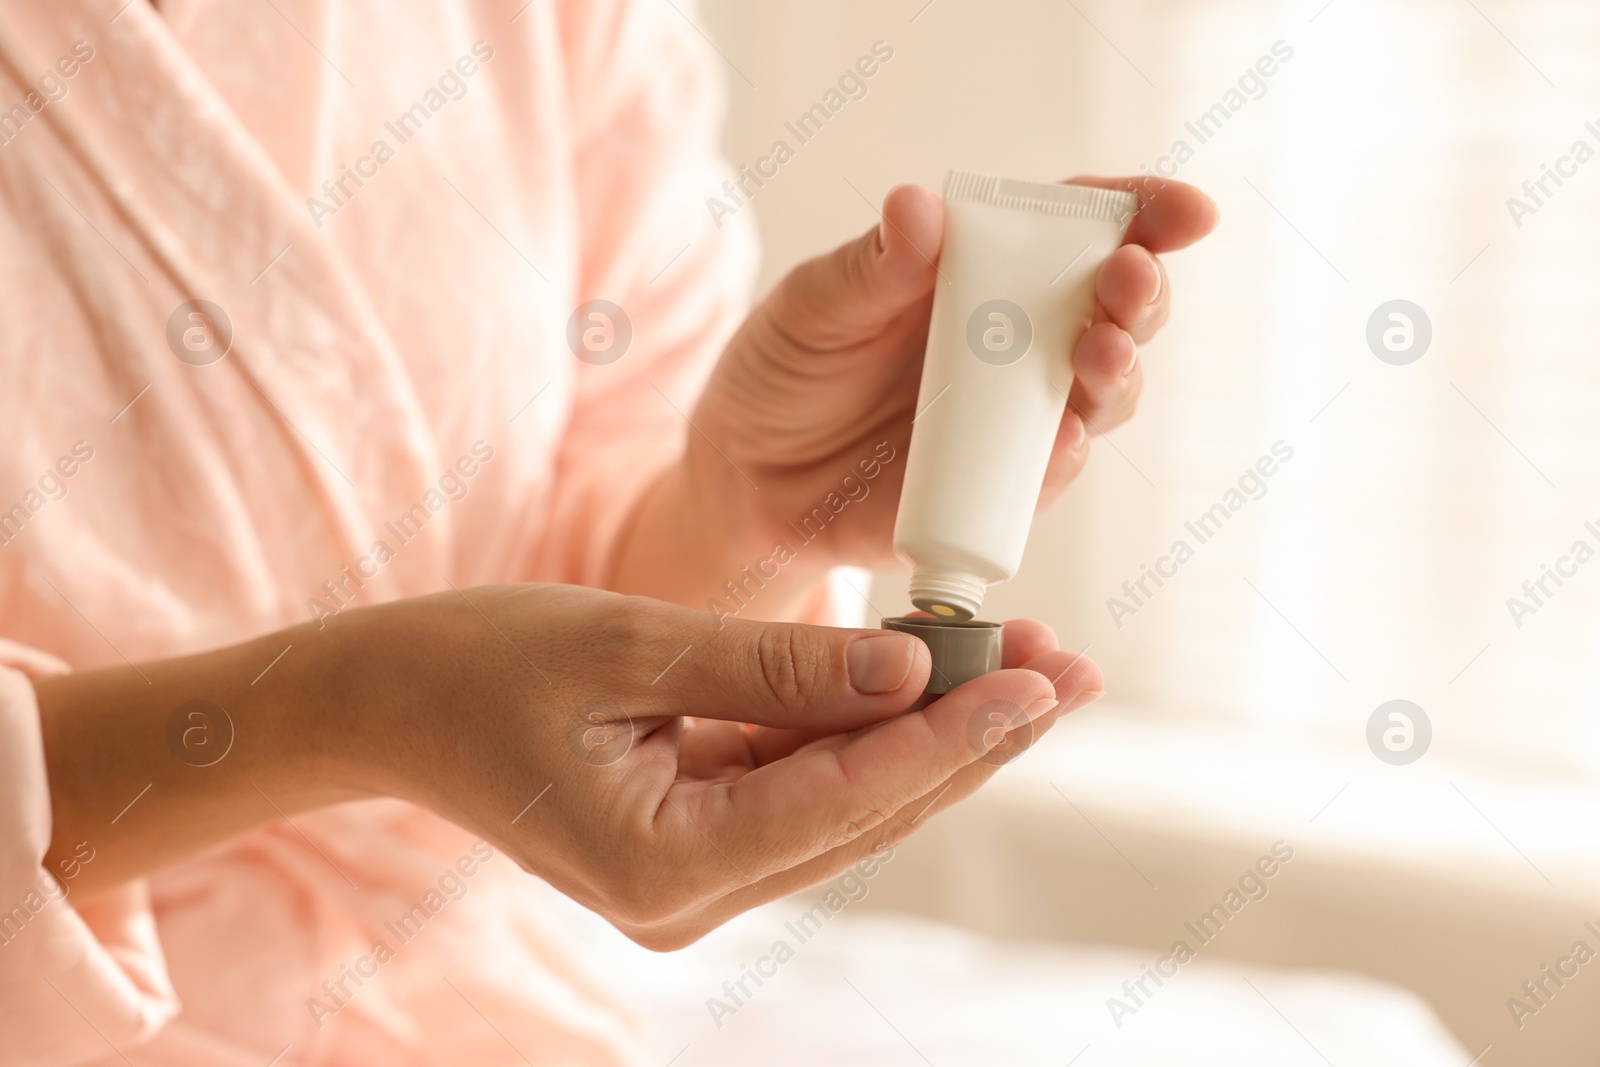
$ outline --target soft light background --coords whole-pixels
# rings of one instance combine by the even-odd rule
[[[1600,151],[1600,6],[1559,0],[904,0],[704,1],[699,23],[727,59],[730,159],[752,163],[878,39],[895,57],[753,200],[766,248],[765,281],[873,224],[883,193],[900,181],[937,185],[951,167],[1036,179],[1139,172],[1186,139],[1196,152],[1178,173],[1218,199],[1224,224],[1202,247],[1171,257],[1174,323],[1143,355],[1149,385],[1137,420],[1098,443],[1085,478],[1036,523],[1022,574],[990,595],[988,617],[1040,616],[1105,667],[1110,695],[1002,775],[994,794],[940,822],[894,902],[995,932],[1165,946],[1180,918],[1224,890],[1234,863],[1283,837],[1303,856],[1269,914],[1216,951],[1274,963],[1365,971],[1420,989],[1484,1063],[1577,1063],[1600,1044],[1600,977],[1582,976],[1519,1031],[1503,1003],[1600,919],[1600,705],[1595,701],[1600,559],[1585,566],[1518,629],[1505,602],[1571,546],[1600,515],[1594,306],[1600,158],[1586,164],[1518,227],[1505,202],[1581,139]],[[1140,612],[1116,625],[1105,604],[1280,439],[1295,456]],[[1414,700],[1433,724],[1432,747],[1412,766],[1387,766],[1367,750],[1366,721],[1382,701]],[[1381,363],[1365,342],[1369,315],[1393,298],[1416,302],[1432,320],[1432,347],[1408,367]],[[1206,144],[1185,130],[1281,40],[1294,54]],[[903,611],[905,577],[876,578],[867,614]]]

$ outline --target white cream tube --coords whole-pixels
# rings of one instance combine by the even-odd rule
[[[1085,187],[1032,183],[953,171],[946,180],[944,241],[917,406],[894,537],[895,553],[912,568],[910,591],[914,606],[946,618],[970,619],[978,612],[989,585],[1016,575],[1071,384],[1070,354],[1092,319],[1097,271],[1121,243],[1139,203],[1134,194]]]

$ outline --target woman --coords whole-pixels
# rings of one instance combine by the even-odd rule
[[[713,223],[702,203],[727,177],[716,151],[716,59],[672,4],[624,0],[417,4],[400,17],[376,2],[300,0],[245,6],[205,0],[12,0],[0,13],[0,259],[4,288],[0,557],[0,1063],[284,1063],[629,1063],[639,1058],[628,1010],[577,968],[533,903],[531,870],[653,948],[682,945],[740,911],[835,874],[977,787],[991,769],[966,742],[966,721],[986,701],[1009,701],[1043,726],[1099,694],[1100,674],[1035,622],[1008,626],[1005,669],[905,717],[929,670],[924,648],[902,636],[754,619],[828,620],[831,567],[885,564],[942,230],[938,197],[912,186],[889,193],[880,226],[791,274],[746,317],[754,253],[748,211]],[[1155,252],[1186,246],[1213,226],[1209,200],[1168,182],[1137,187],[1149,202],[1100,278],[1098,319],[1071,357],[1076,381],[1048,481],[1053,495],[1082,467],[1088,436],[1128,417],[1142,381],[1135,350],[1166,319],[1169,297]],[[848,475],[869,488],[767,579],[747,571]]]

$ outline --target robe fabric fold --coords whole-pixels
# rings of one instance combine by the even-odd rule
[[[271,826],[80,906],[67,873],[40,867],[50,838],[49,797],[31,678],[213,648],[355,605],[490,581],[603,582],[621,530],[641,494],[681,450],[687,411],[745,308],[756,256],[748,215],[713,224],[703,200],[728,174],[715,149],[722,94],[715,57],[675,6],[647,0],[380,3],[376,0],[166,0],[0,0],[0,770],[0,1064],[313,1064],[633,1064],[638,1020],[580,965],[581,950],[542,915],[528,875],[434,815],[394,800],[342,805]],[[568,336],[574,309],[598,299],[624,309],[632,341],[615,361],[575,358]]]

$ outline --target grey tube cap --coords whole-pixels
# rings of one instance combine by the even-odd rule
[[[924,693],[937,695],[943,694],[970,680],[999,669],[1001,665],[1002,626],[998,623],[980,621],[917,617],[896,617],[882,619],[882,628],[910,634],[922,640],[931,652],[932,670]]]

